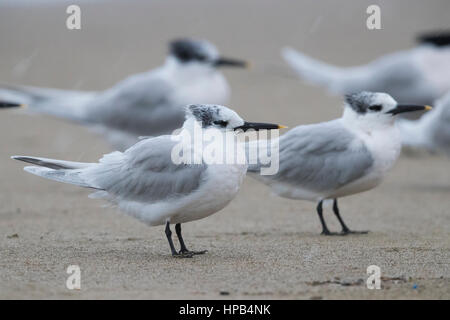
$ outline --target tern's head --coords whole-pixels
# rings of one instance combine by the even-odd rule
[[[395,115],[407,112],[430,110],[431,106],[425,106],[406,104],[399,104],[388,94],[384,93],[364,92],[346,95],[346,109],[345,107],[344,117],[351,117],[358,121],[361,121],[368,125],[385,124],[393,124],[395,119]]]
[[[204,40],[182,39],[178,39],[170,42],[169,55],[181,66],[186,66],[197,65],[211,68],[215,68],[223,66],[242,67],[246,67],[247,65],[246,61],[221,57],[216,47],[212,44]]]
[[[245,121],[234,111],[224,106],[203,104],[187,105],[186,112],[186,117],[185,126],[190,125],[194,122],[201,125],[201,127],[205,129],[214,128],[223,131],[240,130],[244,131],[249,130],[267,130],[285,128],[277,124],[249,122]]]

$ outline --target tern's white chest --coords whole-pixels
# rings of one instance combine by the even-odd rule
[[[204,184],[195,194],[190,200],[190,203],[181,211],[170,219],[171,223],[183,223],[204,218],[224,208],[237,194],[241,185],[247,169],[247,165],[242,165],[234,164],[232,165],[223,164],[219,165],[209,165],[207,171]]]
[[[240,165],[236,164],[230,165],[223,164],[225,165],[210,165],[208,170],[208,174],[210,178],[208,185],[205,189],[209,190],[207,197],[216,199],[211,201],[220,206],[227,203],[235,197],[241,185],[246,172],[247,166],[245,165]]]
[[[400,154],[401,148],[401,139],[400,134],[395,125],[387,128],[384,130],[378,130],[368,134],[364,138],[367,147],[372,154],[374,161],[372,172],[376,175],[383,176],[387,171],[393,167]]]
[[[369,190],[379,185],[386,174],[393,166],[399,157],[401,149],[401,141],[398,129],[394,126],[390,126],[383,130],[376,130],[372,132],[367,132],[359,134],[359,137],[364,141],[366,146],[371,153],[373,160],[373,164],[365,175],[349,184],[344,186],[335,192],[331,197],[340,197],[357,193]]]

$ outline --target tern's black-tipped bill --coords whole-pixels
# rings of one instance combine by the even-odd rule
[[[433,107],[426,105],[414,105],[399,104],[397,107],[387,112],[387,113],[394,115],[407,112],[421,111],[425,111],[433,109],[431,108]]]
[[[276,124],[266,123],[248,122],[244,122],[244,125],[237,127],[233,130],[244,130],[242,131],[253,130],[257,131],[260,130],[269,130],[286,128],[288,127]]]
[[[215,61],[215,66],[220,67],[224,66],[225,68],[226,66],[233,67],[237,67],[246,68],[250,65],[245,61],[236,59],[221,57]]]
[[[25,105],[16,103],[0,101],[0,108],[9,108],[22,107]]]

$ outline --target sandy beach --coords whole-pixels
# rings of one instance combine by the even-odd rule
[[[450,158],[419,152],[403,155],[381,186],[371,191],[340,199],[341,214],[351,229],[370,229],[370,234],[341,237],[320,237],[320,226],[314,203],[284,199],[272,195],[267,187],[249,178],[245,180],[239,195],[228,207],[208,218],[183,225],[183,233],[188,246],[193,249],[208,249],[207,254],[189,259],[175,259],[171,257],[163,227],[149,227],[113,208],[103,207],[104,201],[88,199],[89,190],[41,179],[22,171],[24,164],[11,160],[9,156],[21,154],[79,161],[96,161],[102,154],[112,151],[105,140],[83,127],[43,115],[31,115],[24,111],[7,110],[0,115],[0,299],[103,299],[223,299],[450,299]],[[383,54],[413,47],[417,32],[449,27],[450,1],[423,1],[236,1],[167,0],[163,1],[118,1],[80,2],[82,13],[82,30],[69,32],[65,26],[67,3],[46,1],[30,6],[8,3],[0,4],[0,82],[84,90],[98,90],[107,88],[129,75],[156,67],[164,61],[167,43],[171,38],[187,36],[207,39],[215,43],[223,54],[252,61],[252,70],[224,70],[233,92],[230,106],[246,118],[258,121],[282,123],[292,128],[297,125],[329,120],[341,116],[342,98],[296,79],[280,57],[280,49],[287,45],[329,62],[344,66],[363,64]],[[382,30],[371,31],[366,28],[366,7],[377,2],[382,9]],[[382,290],[369,290],[366,286],[368,265],[379,265],[382,275]],[[81,290],[67,290],[66,285],[68,265],[79,265],[81,269]],[[331,229],[338,231],[339,225],[328,206],[324,213]]]

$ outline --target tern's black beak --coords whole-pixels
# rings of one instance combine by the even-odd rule
[[[256,131],[261,130],[269,130],[286,128],[288,127],[276,124],[266,123],[248,122],[244,122],[244,125],[234,128],[234,130],[241,130],[246,131],[251,129]]]
[[[432,107],[427,105],[408,105],[398,104],[397,107],[387,112],[393,115],[394,115],[407,112],[421,111],[430,110],[432,109]]]
[[[10,108],[21,107],[24,105],[22,104],[8,102],[0,101],[0,109],[3,108]]]
[[[236,67],[247,68],[249,65],[246,61],[228,58],[223,57],[219,57],[214,63],[214,64],[216,67],[220,67],[224,66],[225,67],[227,66],[232,67]]]

